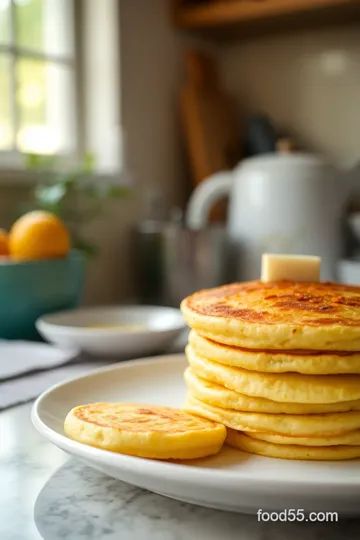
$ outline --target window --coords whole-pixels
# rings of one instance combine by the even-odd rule
[[[78,145],[77,138],[75,75],[76,71],[75,61],[73,0],[0,0],[0,154],[7,156],[23,153],[54,154],[70,155],[75,153]]]
[[[65,165],[75,163],[84,151],[94,153],[97,174],[116,178],[123,169],[123,146],[120,103],[120,15],[119,0],[0,0],[0,184],[16,181],[27,183],[33,179],[24,168],[23,153],[56,154],[63,158],[58,162]],[[3,170],[11,174],[2,174]]]

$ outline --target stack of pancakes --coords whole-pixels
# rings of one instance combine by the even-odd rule
[[[186,406],[188,411],[224,424],[228,429],[227,443],[232,446],[252,453],[279,458],[326,460],[360,458],[360,288],[333,283],[295,283],[287,281],[269,283],[257,282],[238,283],[196,293],[183,301],[181,307],[185,320],[192,329],[186,350],[189,366],[185,374],[188,391]]]

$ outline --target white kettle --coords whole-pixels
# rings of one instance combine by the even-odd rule
[[[360,167],[341,173],[318,156],[292,153],[288,154],[274,153],[244,160],[233,171],[217,173],[200,184],[193,193],[187,209],[187,226],[192,229],[201,229],[207,225],[209,212],[216,201],[225,196],[229,196],[228,232],[234,243],[236,254],[236,279],[243,280],[257,279],[260,275],[261,256],[263,252],[319,255],[322,260],[322,279],[336,280],[336,265],[342,254],[341,218],[350,192],[360,178]]]

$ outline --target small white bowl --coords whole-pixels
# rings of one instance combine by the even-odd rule
[[[106,307],[86,308],[61,312],[41,317],[36,324],[39,333],[47,340],[61,347],[74,348],[96,356],[136,357],[164,351],[170,346],[185,328],[185,323],[179,309],[167,307],[149,306],[129,306],[117,307]]]

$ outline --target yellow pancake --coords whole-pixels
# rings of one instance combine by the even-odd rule
[[[360,446],[347,446],[319,447],[288,445],[278,445],[259,440],[254,439],[241,432],[237,432],[232,430],[228,430],[227,444],[243,451],[268,457],[295,460],[314,460],[323,461],[346,460],[354,459],[360,457]]]
[[[334,437],[290,437],[266,433],[247,433],[252,438],[275,444],[309,446],[340,446],[338,445],[360,446],[360,430],[356,430]]]
[[[290,351],[264,350],[248,349],[221,344],[204,337],[192,330],[189,336],[189,342],[195,352],[204,357],[222,364],[262,372],[274,373],[295,372],[311,375],[322,374],[360,374],[360,353],[356,353],[347,351],[343,352],[317,351]]]
[[[275,374],[271,373],[261,373],[223,365],[206,359],[194,352],[190,344],[186,348],[186,353],[189,363],[195,374],[205,379],[240,393],[255,397],[259,397],[281,402],[306,403],[319,404],[334,403],[360,399],[360,375],[329,375],[315,376],[292,373]]]
[[[287,403],[276,402],[268,399],[252,397],[232,391],[222,386],[215,384],[196,375],[190,367],[185,372],[185,380],[190,393],[196,398],[210,405],[227,409],[232,409],[241,411],[258,412],[262,412],[276,414],[282,413],[287,414],[316,414],[334,412],[360,411],[360,400],[351,401],[328,404],[309,404]]]
[[[236,283],[213,289],[198,292],[182,301],[181,310],[188,325],[199,333],[217,342],[239,347],[260,349],[291,350],[295,349],[341,351],[360,351],[360,287],[331,283],[298,283],[287,281],[268,283],[254,282]]]
[[[251,432],[262,432],[287,436],[316,437],[322,437],[337,436],[343,433],[360,429],[360,412],[354,411],[349,412],[306,415],[276,414],[259,413],[238,411],[230,409],[224,409],[212,406],[197,399],[189,392],[184,408],[188,412],[223,424],[227,427],[240,431]]]
[[[224,426],[174,408],[149,405],[141,405],[121,403],[96,403],[76,407],[70,411],[66,418],[64,428],[66,434],[71,438],[79,442],[111,451],[140,457],[158,459],[186,459],[199,458],[218,453],[226,437],[226,430]]]

